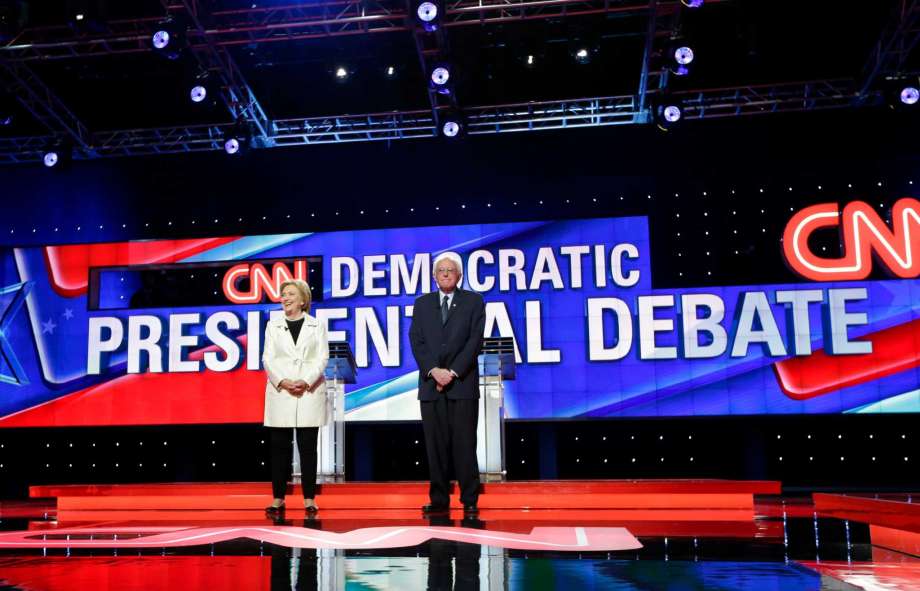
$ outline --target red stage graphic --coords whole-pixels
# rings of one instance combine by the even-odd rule
[[[0,548],[160,548],[194,546],[244,538],[295,548],[372,549],[418,546],[434,538],[451,541],[521,550],[564,551],[614,551],[639,549],[643,546],[626,528],[608,527],[536,527],[528,534],[457,527],[424,527],[416,526],[364,528],[342,533],[290,526],[194,527],[168,527],[94,528],[64,528],[42,533],[31,531],[0,532]]]

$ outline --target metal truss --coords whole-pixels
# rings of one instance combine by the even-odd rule
[[[469,135],[590,127],[631,124],[636,122],[638,113],[636,96],[631,95],[606,97],[559,101],[532,102],[498,106],[477,107],[464,110]]]
[[[437,127],[431,109],[374,114],[332,117],[316,117],[276,120],[275,146],[281,146],[358,142],[420,138],[429,138],[437,136]]]
[[[868,100],[856,90],[854,82],[848,79],[838,79],[768,85],[747,86],[699,91],[675,92],[670,96],[682,100],[683,119],[705,119],[725,117],[852,107],[860,103],[872,104],[881,98],[878,93],[870,95]]]
[[[208,16],[201,12],[198,0],[181,0],[181,9],[190,21],[189,35],[200,42],[192,44],[192,52],[200,67],[206,71],[215,74],[220,80],[220,90],[222,98],[235,121],[243,120],[249,123],[256,137],[254,139],[263,147],[271,144],[271,122],[227,48],[215,45],[203,27],[202,20]],[[167,12],[173,9],[168,0],[160,0]]]
[[[873,48],[871,56],[863,70],[860,93],[867,93],[876,81],[879,76],[902,74],[906,66],[908,57],[920,39],[920,0],[898,0],[898,9],[880,36],[879,40]]]
[[[91,134],[88,129],[25,63],[6,63],[0,60],[0,80],[8,93],[15,98],[32,114],[34,118],[51,132],[57,135],[57,139],[69,138],[77,147],[87,150],[92,142]]]
[[[0,163],[7,164],[38,162],[41,158],[42,152],[54,138],[53,136],[30,136],[28,137],[16,137],[6,138],[0,137]]]
[[[313,3],[302,2],[284,6],[215,11],[202,20],[203,33],[190,40],[193,48],[209,43],[221,47],[317,38],[403,31],[409,31],[412,23],[405,0],[321,0]],[[68,26],[28,28],[0,49],[0,59],[18,61],[71,59],[95,56],[127,54],[150,51],[149,41],[160,21],[157,17],[109,21],[107,33],[78,35]],[[645,15],[649,10],[650,2],[634,0],[459,0],[447,4],[443,23],[445,27],[452,27],[577,17],[592,15]],[[659,15],[677,11],[680,1],[657,1]],[[168,2],[168,11],[181,11],[188,0]],[[731,0],[710,0],[711,3]]]
[[[859,101],[853,80],[820,80],[806,82],[692,91],[670,94],[683,102],[685,119],[703,119],[773,113],[842,108],[870,104],[866,101]],[[635,124],[645,120],[636,94],[557,101],[533,102],[494,106],[468,107],[464,109],[467,133],[475,135]],[[275,120],[271,147],[280,147],[352,142],[385,141],[438,137],[438,131],[432,111],[427,109],[373,114],[299,118]],[[90,150],[76,152],[75,157],[84,158],[151,155],[217,150],[222,149],[222,138],[233,129],[232,123],[168,128],[122,130],[96,133]],[[0,162],[12,163],[38,161],[49,137],[0,138]]]
[[[455,85],[453,81],[448,81],[446,93],[439,92],[431,86],[430,79],[431,74],[438,61],[443,59],[450,54],[449,41],[445,27],[439,27],[433,31],[426,31],[415,19],[415,15],[412,15],[412,34],[422,75],[422,79],[426,81],[428,98],[432,111],[432,116],[436,128],[441,129],[441,113],[452,109],[457,110],[459,105],[457,95],[454,91]],[[405,0],[408,13],[411,15],[415,4],[414,0]],[[455,71],[450,73],[456,75]]]
[[[648,96],[650,92],[662,92],[667,86],[669,79],[669,72],[665,65],[663,57],[672,36],[678,32],[680,21],[680,11],[668,10],[666,6],[656,0],[650,0],[647,21],[647,27],[643,49],[638,91],[638,102],[639,118],[635,123],[644,123],[649,121]]]

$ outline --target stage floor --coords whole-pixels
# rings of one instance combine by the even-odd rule
[[[461,512],[426,520],[413,508],[322,508],[315,518],[290,509],[283,518],[271,520],[257,509],[59,509],[53,499],[0,502],[0,589],[208,589],[430,589],[703,590],[920,589],[920,559],[910,544],[920,529],[914,529],[912,494],[886,500],[876,509],[863,497],[847,497],[755,495],[750,491],[764,484],[722,484],[752,498],[751,510],[720,507],[680,507],[686,500],[675,498],[676,507],[555,508],[529,509],[504,507],[484,508],[476,519],[464,519]],[[587,483],[576,491],[577,483],[545,483],[546,496],[613,494],[614,488],[632,496],[641,482]],[[54,490],[99,497],[148,492],[152,489],[105,488]],[[171,485],[175,497],[203,491],[193,485]],[[674,485],[655,481],[647,483],[650,496]],[[260,483],[231,485],[258,495]],[[355,485],[342,485],[341,494],[354,494]],[[523,494],[519,485],[505,490],[509,494]]]

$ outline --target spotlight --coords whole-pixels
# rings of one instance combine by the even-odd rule
[[[340,66],[336,68],[334,76],[335,74],[336,80],[343,81],[348,78],[349,72],[345,67]]]
[[[888,106],[896,110],[911,109],[920,102],[920,77],[914,76],[893,76],[885,78],[882,88]]]
[[[676,105],[666,105],[663,110],[663,116],[665,121],[669,123],[676,123],[681,119],[682,115],[682,111],[680,107]]]
[[[900,91],[899,96],[901,102],[905,105],[915,105],[920,99],[920,90],[914,86],[906,86]]]
[[[47,168],[65,168],[69,163],[72,157],[72,147],[67,141],[57,141],[48,144],[42,153],[42,164]]]
[[[193,87],[190,92],[190,98],[192,102],[196,103],[200,103],[204,101],[207,96],[207,88],[203,85],[198,84]]]
[[[169,44],[172,39],[172,37],[167,30],[159,30],[153,34],[152,39],[152,44],[154,48],[158,50],[162,50],[166,48]]]
[[[661,130],[666,131],[679,123],[683,118],[683,107],[679,100],[664,98],[655,104],[652,111],[653,119],[656,124]]]
[[[224,136],[222,146],[226,154],[233,155],[244,153],[251,145],[251,134],[249,129],[244,122],[239,122]]]
[[[389,65],[385,70],[385,75],[389,78],[395,78],[396,76],[396,71],[395,66]]]
[[[687,76],[690,72],[690,66],[694,60],[695,54],[691,47],[682,43],[675,43],[668,51],[670,62],[669,68],[676,76]]]
[[[681,0],[683,5],[689,8],[699,8],[703,6],[705,0]]]
[[[459,134],[461,130],[461,126],[459,122],[454,120],[447,120],[442,127],[442,132],[445,137],[451,138],[455,137]]]
[[[535,71],[543,67],[545,60],[545,54],[541,52],[543,48],[531,47],[526,49],[521,58],[521,63],[526,70]]]
[[[67,0],[66,4],[67,24],[76,32],[81,34],[102,32],[107,29],[108,13],[107,0]],[[12,2],[8,0],[0,4],[17,4],[21,6],[20,11],[28,13],[30,4],[39,4],[28,0],[16,0]]]
[[[449,84],[452,74],[449,66],[445,64],[434,66],[429,77],[429,86],[441,94],[447,95],[451,93],[451,85]]]
[[[689,65],[694,59],[694,53],[692,49],[688,46],[679,46],[674,52],[674,58],[677,63],[681,65]]]
[[[229,137],[225,139],[223,146],[225,152],[229,155],[233,155],[239,153],[242,145],[239,138],[233,137]]]
[[[438,66],[433,69],[430,78],[432,82],[435,86],[442,87],[446,85],[450,78],[450,70],[445,66]]]
[[[171,60],[177,59],[186,45],[186,40],[183,28],[175,21],[170,19],[162,22],[152,35],[150,39],[151,45],[156,52]]]
[[[42,161],[45,167],[51,168],[57,165],[60,159],[59,153],[53,149],[45,152],[43,155]]]
[[[440,21],[439,17],[440,11],[438,5],[434,2],[430,0],[425,0],[417,4],[416,15],[422,26],[426,31],[431,32],[437,30]]]
[[[575,56],[575,60],[580,64],[588,64],[590,61],[590,51],[586,48],[582,47],[576,51]]]

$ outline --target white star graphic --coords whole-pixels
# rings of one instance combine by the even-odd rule
[[[58,326],[54,322],[50,317],[47,321],[42,323],[42,334],[53,334],[55,329]]]
[[[72,309],[66,308],[62,316],[67,320],[71,320],[74,316],[74,314]]]

